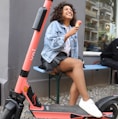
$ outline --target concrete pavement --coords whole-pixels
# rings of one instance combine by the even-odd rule
[[[118,85],[110,85],[106,84],[104,85],[100,85],[88,86],[87,89],[88,87],[88,91],[89,93],[91,98],[95,101],[97,101],[102,98],[108,96],[114,95],[118,95]],[[26,100],[25,103],[24,101],[25,107],[22,114],[20,119],[35,119],[32,115],[28,108],[28,104]],[[65,93],[61,93],[60,96],[60,105],[68,105],[69,97],[69,92],[63,92]],[[46,105],[49,104],[54,104],[54,101],[53,101],[47,97],[42,97],[39,99],[41,103]],[[79,102],[79,98],[77,103],[78,104]]]

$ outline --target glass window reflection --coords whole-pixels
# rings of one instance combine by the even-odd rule
[[[100,52],[104,50],[109,44],[109,43],[115,39],[116,33],[116,4],[116,0],[86,0],[86,8],[85,25],[85,31],[84,46],[84,50],[87,51],[96,51]]]

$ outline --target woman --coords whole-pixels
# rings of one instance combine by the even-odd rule
[[[52,13],[51,23],[50,24],[47,29],[45,36],[44,43],[44,47],[41,53],[41,57],[42,64],[45,69],[49,71],[54,71],[55,73],[59,72],[63,72],[73,80],[72,87],[71,85],[70,92],[70,99],[69,104],[71,105],[75,105],[79,95],[80,94],[82,98],[80,99],[79,106],[88,113],[93,116],[98,117],[102,117],[102,113],[99,110],[95,105],[93,101],[89,98],[89,96],[87,92],[85,81],[83,69],[83,63],[82,61],[78,59],[78,45],[77,32],[79,28],[79,24],[75,26],[76,22],[75,10],[71,4],[64,2],[63,2],[59,4],[59,5],[55,7],[53,12]]]

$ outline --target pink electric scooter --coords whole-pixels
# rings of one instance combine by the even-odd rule
[[[88,119],[88,118],[95,119],[95,117],[93,117],[88,114],[78,106],[69,106],[53,105],[43,105],[37,100],[37,96],[33,93],[31,86],[28,83],[28,76],[33,59],[39,43],[43,29],[51,7],[53,0],[45,0],[44,5],[44,6],[39,9],[34,23],[33,25],[34,33],[28,50],[26,56],[21,72],[19,76],[14,90],[10,90],[9,95],[5,102],[5,103],[1,117],[1,119],[20,119],[24,105],[23,103],[26,98],[29,103],[29,109],[34,117],[36,118],[47,119]],[[101,111],[103,112],[103,117],[100,119],[116,119],[118,115],[118,107],[117,109],[118,103],[118,96],[110,96],[103,98],[96,102],[96,104]]]

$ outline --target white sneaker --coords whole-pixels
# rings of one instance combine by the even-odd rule
[[[82,99],[80,99],[79,106],[89,114],[92,116],[99,118],[102,117],[102,113],[95,104],[92,99],[90,99],[86,101],[85,101]]]

